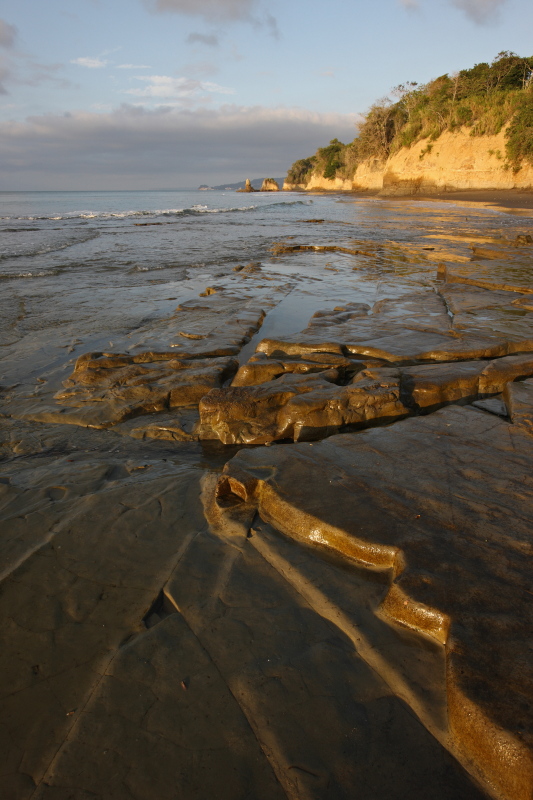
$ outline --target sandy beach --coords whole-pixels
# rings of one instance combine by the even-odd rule
[[[500,208],[525,210],[529,210],[533,209],[533,193],[526,191],[510,191],[487,190],[483,191],[460,191],[448,193],[439,193],[434,197],[439,200],[460,201],[471,202],[490,205]]]
[[[2,261],[0,412],[1,684],[2,790],[6,800],[275,800],[428,800],[529,800],[533,787],[531,561],[533,447],[533,194],[461,193],[425,198],[281,195],[253,208],[213,194],[202,212],[192,199],[177,208],[110,215],[1,220],[17,247]],[[29,251],[37,236],[49,249]]]

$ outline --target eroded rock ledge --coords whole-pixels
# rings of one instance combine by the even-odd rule
[[[449,728],[447,732],[452,750],[460,750],[506,797],[529,799],[533,782],[532,737],[529,712],[533,689],[533,671],[524,651],[524,632],[532,629],[530,564],[533,497],[531,478],[533,467],[532,441],[528,430],[472,408],[451,407],[427,417],[403,421],[387,429],[379,428],[354,435],[341,435],[313,445],[242,451],[228,463],[215,491],[224,509],[230,499],[256,508],[262,519],[284,534],[325,553],[332,552],[369,569],[386,570],[391,585],[378,610],[390,620],[432,637],[445,646]],[[530,425],[533,406],[528,405]]]
[[[372,307],[356,303],[316,312],[306,330],[289,339],[263,339],[248,363],[241,366],[229,387],[213,389],[200,400],[198,435],[204,439],[217,438],[226,444],[262,444],[278,440],[313,441],[346,429],[360,428],[434,410],[449,403],[467,403],[501,393],[508,382],[533,376],[533,322],[524,293],[445,284],[405,294],[400,298],[380,301]]]
[[[296,284],[256,263],[235,267],[231,287],[215,284],[171,314],[127,335],[114,350],[91,350],[39,380],[36,390],[4,386],[0,444],[6,467],[0,475],[3,566],[0,614],[9,645],[2,654],[3,787],[16,800],[68,797],[173,798],[176,785],[188,800],[270,798],[349,800],[353,795],[448,800],[530,800],[533,786],[532,742],[533,673],[530,666],[533,388],[533,317],[530,243],[478,239],[475,247],[457,237],[449,259],[440,245],[292,245],[276,259],[313,250],[316,258],[350,259],[348,269],[381,287],[374,300],[349,297],[316,312],[302,332],[261,334],[262,326]],[[409,264],[401,279],[391,266]]]
[[[71,375],[62,382],[62,387],[52,392],[48,383],[37,393],[32,403],[16,403],[9,409],[14,417],[39,422],[56,422],[94,428],[109,428],[137,416],[158,414],[195,406],[211,388],[218,387],[234,375],[238,367],[236,358],[242,347],[260,327],[267,311],[277,303],[284,292],[282,287],[278,297],[264,293],[252,298],[241,293],[214,292],[204,298],[183,303],[169,319],[163,321],[148,340],[139,345],[132,343],[128,353],[107,352],[89,352],[78,357]],[[174,426],[170,425],[169,438],[184,439],[189,438],[176,416]]]

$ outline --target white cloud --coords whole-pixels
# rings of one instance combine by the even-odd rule
[[[202,90],[210,92],[218,93],[223,94],[236,94],[235,89],[227,87],[219,86],[221,85],[211,82],[202,82],[201,86]]]
[[[90,57],[78,57],[80,58],[73,59],[70,63],[85,67],[91,69],[102,68],[108,65],[108,61],[99,57],[92,58]]]
[[[275,38],[279,38],[279,32],[276,19],[267,11],[262,8],[264,4],[263,0],[143,0],[146,7],[154,13],[160,13],[171,12],[189,15],[200,16],[210,22],[218,22],[245,21],[252,24],[256,29],[265,29],[267,33]]]
[[[219,46],[219,40],[217,36],[213,34],[207,35],[195,32],[193,32],[187,37],[186,42],[190,44],[198,43],[213,47]]]
[[[508,0],[448,0],[452,5],[464,12],[469,19],[478,24],[483,24],[497,18],[499,11]],[[400,4],[408,11],[420,11],[420,0],[399,0]]]
[[[235,90],[231,88],[221,86],[212,82],[207,82],[181,77],[177,77],[153,75],[149,76],[136,76],[136,79],[147,83],[148,85],[142,87],[126,90],[126,93],[137,97],[148,98],[185,98],[194,96],[200,93],[205,93],[234,94]]]
[[[452,5],[463,11],[472,21],[481,24],[485,23],[496,17],[500,9],[508,0],[452,0]]]
[[[225,19],[229,20],[244,19],[249,19],[256,0],[143,0],[149,9],[155,12],[172,12],[203,16],[207,19]]]
[[[119,65],[117,65],[118,70],[119,69],[149,69],[152,68],[148,65],[123,64]]]
[[[349,142],[355,135],[356,115],[322,114],[298,108],[271,108],[228,105],[218,109],[160,109],[149,111],[143,108],[124,106],[110,113],[79,112],[66,115],[42,115],[19,123],[13,122],[0,124],[0,180],[6,189],[90,189],[194,186],[204,182],[219,183],[252,175],[282,175],[296,159],[311,155],[320,146],[334,137]]]
[[[10,48],[14,46],[15,40],[17,35],[17,31],[16,27],[11,25],[4,20],[0,18],[0,47],[6,48]]]

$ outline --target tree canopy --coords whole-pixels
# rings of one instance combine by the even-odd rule
[[[533,56],[523,57],[509,51],[501,51],[491,63],[478,63],[471,68],[440,76],[424,85],[411,81],[396,86],[390,92],[397,100],[386,97],[373,104],[366,114],[354,141],[346,145],[334,138],[327,147],[320,148],[314,156],[297,161],[290,169],[287,178],[292,183],[305,183],[312,172],[326,178],[351,177],[358,163],[369,158],[384,159],[402,147],[408,147],[423,139],[436,140],[444,131],[468,128],[472,136],[498,134],[506,125],[506,166],[517,171],[524,160],[533,163]]]

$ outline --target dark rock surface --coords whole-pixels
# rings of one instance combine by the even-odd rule
[[[54,297],[67,321],[62,328],[47,296],[40,302],[41,318],[20,323],[6,304],[0,398],[0,615],[4,640],[0,653],[0,794],[8,800],[179,800],[286,798],[293,800],[532,800],[533,676],[531,665],[533,410],[533,297],[529,234],[508,222],[502,231],[447,232],[443,216],[431,231],[421,216],[414,241],[351,239],[347,221],[312,219],[324,240],[300,245],[291,234],[268,255],[245,251],[241,263],[190,280],[181,294],[178,281],[131,294],[115,310],[108,301]],[[370,225],[382,224],[383,207],[371,205]]]
[[[445,646],[449,732],[457,749],[478,763],[499,789],[516,798],[529,797],[533,779],[532,734],[527,715],[533,698],[533,670],[524,649],[524,631],[532,631],[530,562],[533,519],[533,452],[531,436],[519,425],[511,425],[474,409],[451,407],[428,417],[402,421],[389,428],[333,437],[319,444],[290,447],[243,451],[229,462],[217,486],[217,496],[223,504],[231,497],[256,507],[262,519],[285,535],[316,548],[317,552],[334,552],[359,565],[386,571],[391,584],[376,612]]]

